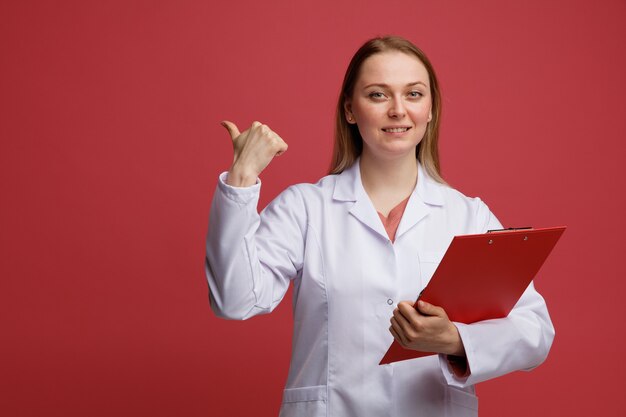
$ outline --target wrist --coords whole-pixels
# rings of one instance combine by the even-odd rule
[[[466,355],[464,345],[457,327],[451,322],[452,327],[451,328],[451,334],[450,351],[446,354],[451,355],[458,357],[465,357]]]
[[[235,187],[248,187],[256,184],[258,176],[255,174],[245,172],[241,170],[236,169],[235,167],[231,167],[227,174],[225,182],[229,185]]]

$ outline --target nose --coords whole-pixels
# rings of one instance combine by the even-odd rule
[[[401,98],[394,98],[394,99],[390,101],[390,104],[388,112],[389,117],[394,118],[400,119],[406,115],[406,110],[404,106],[404,104]]]

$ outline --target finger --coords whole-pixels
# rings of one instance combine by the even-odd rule
[[[408,319],[398,308],[394,310],[393,316],[391,319],[392,326],[395,322],[397,324],[399,333],[401,333],[407,337],[414,334],[414,333],[419,327],[416,322]]]
[[[404,347],[407,345],[406,341],[401,332],[397,332],[399,331],[392,325],[389,329],[394,338],[400,345]]]
[[[392,329],[398,334],[402,334],[403,332],[401,327],[395,317],[392,317],[390,320],[390,329]]]
[[[397,308],[402,315],[409,321],[413,321],[419,318],[419,314],[417,310],[414,308],[412,303],[405,301],[403,301],[398,304],[398,308]]]
[[[278,151],[276,152],[276,156],[279,156],[286,152],[288,148],[288,146],[281,138],[278,147]]]
[[[240,134],[240,132],[237,126],[233,123],[229,121],[222,121],[221,124],[223,126],[227,129],[232,140],[236,139]]]
[[[278,156],[284,153],[288,149],[288,145],[284,141],[277,133],[273,131],[266,125],[261,125],[261,132],[266,135],[270,140],[272,151],[274,152],[274,156]]]
[[[400,337],[397,332],[394,328],[390,326],[389,330],[392,335],[397,342],[402,346],[404,345]]]
[[[419,300],[417,304],[418,311],[424,315],[433,316],[443,317],[447,318],[447,313],[446,315],[445,310],[441,307],[436,306],[421,300]]]

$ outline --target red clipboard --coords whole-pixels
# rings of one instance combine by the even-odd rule
[[[485,234],[455,236],[430,281],[417,298],[444,308],[450,320],[467,324],[489,319],[502,318],[507,316],[538,272],[566,228],[567,227],[508,229],[500,231],[491,231]],[[386,364],[398,361],[432,355],[433,353],[404,349],[395,339],[379,364]]]

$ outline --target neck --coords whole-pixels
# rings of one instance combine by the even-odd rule
[[[393,159],[386,159],[374,158],[366,152],[361,155],[360,164],[360,170],[362,183],[366,192],[372,201],[376,210],[386,216],[389,211],[409,196],[414,190],[417,180],[417,162],[414,153]]]

